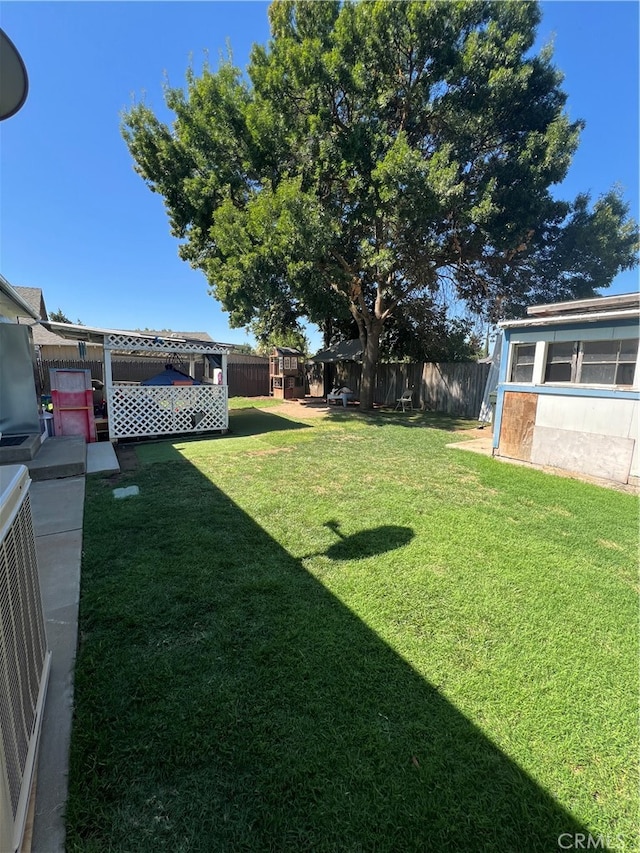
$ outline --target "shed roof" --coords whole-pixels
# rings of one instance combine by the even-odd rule
[[[600,312],[606,310],[620,310],[640,307],[640,292],[602,296],[593,298],[567,301],[563,302],[531,306],[527,307],[527,314],[531,316],[564,314],[573,313],[588,313],[592,311]]]
[[[583,325],[596,322],[640,319],[640,293],[632,293],[581,300],[575,300],[567,302],[536,306],[531,306],[528,310],[529,317],[525,318],[499,322],[499,327],[507,329],[517,328],[542,327],[550,325],[569,324]]]
[[[322,363],[334,363],[344,361],[361,361],[362,355],[362,345],[359,339],[347,341],[343,341],[333,345],[312,357],[311,361]]]

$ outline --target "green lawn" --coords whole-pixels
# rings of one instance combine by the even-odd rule
[[[502,853],[558,850],[578,833],[607,836],[607,850],[637,849],[637,709],[638,703],[637,500],[632,496],[447,448],[466,424],[427,414],[333,412],[324,419],[290,420],[278,412],[242,408],[231,413],[231,435],[214,439],[138,445],[139,467],[116,482],[95,476],[87,480],[80,629],[68,813],[68,851],[323,851]],[[113,487],[138,484],[140,496],[116,502]]]

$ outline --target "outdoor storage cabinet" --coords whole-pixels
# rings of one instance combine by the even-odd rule
[[[51,369],[50,373],[52,402],[54,407],[54,425],[56,435],[82,435],[87,442],[96,442],[96,436],[93,405],[93,391],[90,371],[78,369]]]

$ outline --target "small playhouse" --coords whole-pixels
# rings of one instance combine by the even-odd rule
[[[270,396],[281,399],[294,399],[305,398],[304,354],[297,349],[286,347],[274,347],[269,360],[270,370]]]
[[[197,434],[207,432],[226,432],[228,428],[227,356],[231,345],[170,335],[161,336],[118,330],[108,330],[46,321],[45,326],[67,338],[101,344],[104,351],[104,392],[106,401],[108,436],[111,441],[129,438],[155,437],[179,434]],[[131,354],[156,358],[162,370],[152,369],[152,375],[141,382],[118,382],[113,380],[112,359],[113,354]],[[201,382],[194,379],[196,360],[203,361],[203,378]],[[178,363],[187,369],[179,369]]]

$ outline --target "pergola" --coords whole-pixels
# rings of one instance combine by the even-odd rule
[[[156,335],[119,330],[109,330],[77,325],[44,321],[42,325],[67,339],[102,344],[104,352],[104,380],[108,415],[109,439],[113,442],[126,438],[152,437],[179,434],[194,434],[215,431],[225,432],[228,428],[227,355],[232,347],[228,344],[170,336],[160,337]],[[153,356],[166,361],[173,355],[189,359],[189,374],[193,375],[197,358],[204,360],[204,378],[202,384],[184,385],[142,385],[130,382],[117,382],[113,380],[112,355],[134,355]],[[215,368],[221,369],[221,382],[214,383],[212,376]]]

